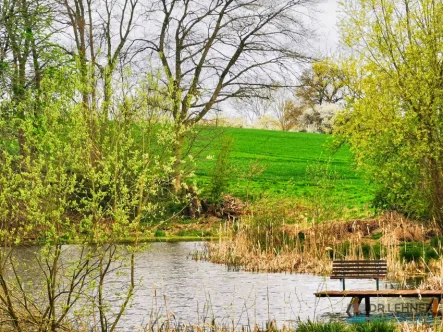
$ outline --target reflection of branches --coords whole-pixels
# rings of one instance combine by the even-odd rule
[[[109,295],[105,289],[106,284],[110,282],[110,277],[115,277],[123,269],[121,256],[117,254],[118,249],[117,245],[106,245],[94,247],[86,245],[65,247],[60,244],[56,244],[52,246],[39,248],[36,252],[26,251],[25,259],[12,255],[13,250],[9,250],[7,254],[2,253],[1,261],[4,268],[0,274],[0,310],[6,313],[9,318],[9,322],[18,331],[25,331],[33,327],[45,330],[55,330],[69,327],[74,322],[75,310],[89,311],[92,306],[98,305],[100,322],[107,330],[111,331],[115,329],[129,300],[134,283],[132,270],[130,273],[131,281],[119,305],[115,306],[116,312],[110,312],[108,307]],[[92,289],[98,289],[98,294],[91,296],[87,293]],[[32,270],[28,270],[27,260],[36,263],[31,266]],[[6,269],[11,272],[8,277],[5,273]],[[30,282],[24,282],[25,276]]]

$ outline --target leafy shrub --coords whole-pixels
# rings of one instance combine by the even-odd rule
[[[378,233],[374,233],[371,237],[371,239],[378,240],[383,236],[383,233],[381,232],[376,232]]]
[[[350,326],[345,324],[346,323],[338,322],[316,322],[309,321],[305,322],[299,322],[297,327],[295,331],[298,332],[340,332],[351,331]]]
[[[164,237],[166,236],[166,232],[162,230],[156,230],[154,234],[155,237]]]
[[[216,162],[210,174],[210,181],[208,190],[209,192],[209,198],[211,202],[216,203],[220,202],[222,198],[223,194],[227,193],[232,180],[234,177],[233,173],[234,169],[229,159],[232,149],[233,140],[232,137],[228,137],[223,139],[223,140],[220,152],[218,154]]]
[[[177,232],[177,236],[181,236],[182,237],[186,236],[195,237],[204,237],[211,236],[211,232],[210,231],[198,230],[181,230]]]
[[[442,247],[443,243],[443,236],[436,236],[432,238],[431,237],[430,244],[431,246],[437,248],[438,248]]]
[[[374,320],[367,323],[359,323],[354,325],[353,328],[354,326],[356,332],[394,332],[396,331],[396,327],[394,323],[388,321],[382,320]]]
[[[389,321],[383,320],[374,320],[372,321],[363,323],[359,323],[351,325],[346,324],[342,322],[313,322],[309,321],[305,322],[300,322],[297,327],[295,331],[298,332],[364,332],[395,332],[396,328],[395,324]]]
[[[416,242],[404,243],[400,246],[400,257],[407,262],[424,260],[425,262],[429,262],[430,259],[438,259],[442,254],[441,250],[436,246],[432,246],[432,240],[431,244],[423,243]]]

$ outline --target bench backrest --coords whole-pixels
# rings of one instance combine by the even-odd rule
[[[345,279],[376,279],[376,289],[379,290],[379,279],[383,279],[386,278],[387,272],[387,264],[386,260],[337,260],[333,262],[333,269],[330,279],[342,279],[342,285],[344,291],[345,289]]]
[[[333,262],[333,270],[331,275],[331,279],[384,279],[387,274],[387,264],[386,260],[337,260]]]

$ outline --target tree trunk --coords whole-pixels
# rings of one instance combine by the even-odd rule
[[[173,192],[176,194],[180,194],[182,187],[182,168],[183,156],[185,141],[185,136],[181,129],[181,125],[176,131],[176,140],[173,146],[173,151],[175,159],[174,165],[173,180]]]

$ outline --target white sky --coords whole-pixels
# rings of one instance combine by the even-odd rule
[[[318,36],[318,42],[317,40],[318,47],[322,55],[330,55],[336,50],[338,41],[338,29],[336,25],[337,21],[338,4],[338,0],[323,0],[318,6],[319,11],[317,14],[318,28],[316,32]]]
[[[339,36],[338,35],[337,19],[339,7],[338,2],[340,0],[319,0],[322,1],[318,4],[316,12],[312,13],[312,23],[317,36],[316,40],[312,42],[312,46],[317,52],[316,56],[331,56],[337,49]],[[223,104],[224,115],[233,116],[239,116],[240,114],[234,110],[237,107],[228,102]]]

